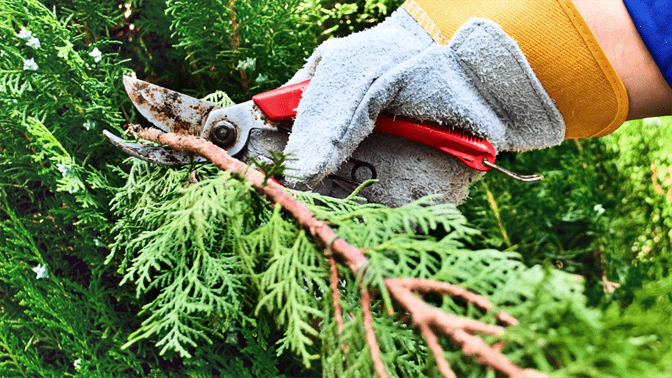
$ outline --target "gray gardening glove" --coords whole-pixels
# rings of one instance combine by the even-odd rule
[[[377,163],[398,171],[388,174],[378,167],[380,176],[400,182],[400,169],[419,169],[412,164],[427,159],[432,165],[410,173],[415,182],[382,183],[383,191],[374,196],[388,196],[394,200],[372,198],[376,202],[397,206],[426,193],[422,189],[427,185],[440,192],[448,190],[460,192],[457,197],[445,192],[447,202],[460,202],[466,194],[466,188],[477,174],[446,153],[407,141],[408,149],[401,148],[396,137],[375,135],[366,142],[367,150],[356,149],[373,131],[378,114],[384,112],[420,120],[427,120],[483,137],[491,142],[497,151],[541,148],[560,143],[564,137],[564,121],[536,78],[519,48],[496,24],[486,20],[472,19],[458,30],[447,47],[436,44],[426,31],[404,9],[398,9],[390,18],[372,29],[343,38],[330,40],[318,47],[303,69],[296,74],[290,83],[312,78],[298,108],[298,114],[285,149],[295,160],[290,162],[291,174],[301,178],[288,180],[287,185],[312,188],[329,174],[334,172],[351,156],[385,157]],[[418,194],[410,197],[402,191],[406,192],[420,189]],[[387,161],[396,156],[398,161],[391,165]]]

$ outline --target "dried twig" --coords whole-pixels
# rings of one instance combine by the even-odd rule
[[[438,341],[438,335],[446,335],[462,348],[465,354],[476,356],[479,362],[509,377],[547,377],[542,373],[529,369],[524,370],[509,361],[497,348],[488,345],[481,339],[469,333],[475,332],[490,334],[500,334],[504,331],[502,327],[448,314],[418,298],[414,293],[434,292],[458,297],[477,306],[485,311],[492,309],[492,304],[486,299],[457,286],[430,280],[388,278],[384,280],[387,289],[398,303],[413,316],[413,321],[423,334],[436,358],[441,373],[446,377],[456,377],[443,356],[443,351]],[[143,129],[135,125],[131,132],[144,139],[166,145],[174,149],[191,153],[205,157],[221,169],[237,174],[250,182],[255,189],[273,203],[280,204],[302,227],[310,232],[326,249],[327,255],[333,257],[356,273],[366,266],[368,262],[363,250],[355,247],[338,237],[331,227],[323,221],[316,219],[308,207],[295,200],[289,192],[280,185],[272,181],[264,182],[264,175],[250,168],[241,162],[229,156],[221,149],[205,140],[194,137],[161,132],[155,129]],[[505,325],[518,324],[515,319],[501,312],[497,318]],[[369,296],[362,289],[362,300]]]

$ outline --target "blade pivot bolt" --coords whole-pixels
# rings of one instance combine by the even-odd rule
[[[236,141],[237,137],[237,131],[235,126],[229,122],[225,121],[221,121],[212,128],[210,134],[210,138],[212,142],[220,147],[225,148],[229,146]]]

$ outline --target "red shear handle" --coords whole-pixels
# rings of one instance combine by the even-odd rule
[[[297,114],[296,110],[302,97],[303,93],[311,80],[309,80],[285,86],[263,93],[253,96],[252,98],[256,105],[273,121],[292,121]]]
[[[488,141],[472,137],[456,132],[451,131],[432,124],[413,121],[398,117],[393,118],[380,113],[376,122],[375,131],[397,136],[433,147],[448,153],[460,159],[471,168],[481,171],[486,171],[491,168],[483,164],[484,159],[494,164],[496,154],[493,146]],[[304,92],[311,80],[306,80],[254,96],[252,101],[273,121],[291,121],[297,114],[297,108]]]
[[[471,168],[481,171],[488,171],[490,167],[483,165],[484,159],[494,164],[496,154],[494,148],[490,142],[446,129],[430,123],[413,121],[399,117],[394,118],[384,114],[380,114],[376,122],[375,131],[398,136],[436,148],[452,155],[458,158]]]

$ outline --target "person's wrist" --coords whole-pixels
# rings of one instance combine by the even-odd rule
[[[618,0],[572,0],[575,6],[590,28],[617,72],[628,93],[629,105],[628,120],[648,117],[668,115],[672,114],[672,90],[664,78],[639,35],[622,1]]]

